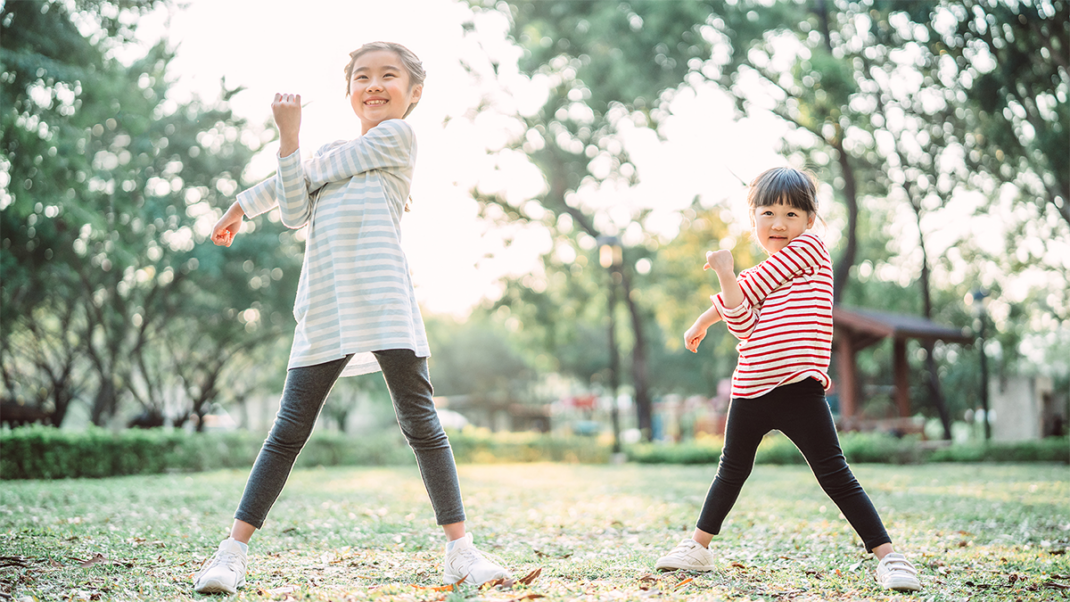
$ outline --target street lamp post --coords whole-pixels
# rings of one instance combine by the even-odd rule
[[[611,405],[610,409],[613,434],[613,446],[612,451],[615,457],[621,453],[619,408],[617,398],[619,383],[620,362],[618,348],[616,342],[615,308],[617,303],[617,281],[620,277],[619,273],[622,263],[622,249],[619,239],[615,236],[602,236],[597,239],[599,246],[599,262],[601,266],[609,271],[610,279],[608,295],[608,313],[609,383],[611,395]]]
[[[986,442],[991,439],[991,423],[989,405],[989,390],[987,360],[987,355],[985,350],[986,332],[986,310],[984,304],[984,298],[990,294],[982,289],[977,289],[972,292],[972,304],[979,323],[978,330],[980,367],[981,373],[981,403],[984,416],[984,433]]]

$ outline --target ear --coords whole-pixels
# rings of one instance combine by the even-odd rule
[[[808,217],[807,228],[807,229],[811,229],[814,225],[817,217],[816,213],[809,213]]]
[[[421,99],[422,95],[423,84],[418,84],[412,87],[411,93],[412,95],[409,103],[415,104]]]

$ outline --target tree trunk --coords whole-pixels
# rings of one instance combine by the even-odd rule
[[[857,251],[857,226],[859,210],[857,195],[857,187],[855,175],[842,141],[842,137],[836,140],[834,144],[844,181],[843,197],[848,211],[847,228],[843,253],[836,263],[834,269],[834,299],[842,299],[849,280],[850,270],[855,263]]]
[[[99,427],[105,426],[108,420],[115,415],[117,407],[117,393],[115,385],[112,379],[108,375],[101,371],[100,385],[94,400],[91,411],[91,420],[93,424]]]
[[[648,369],[645,334],[641,311],[632,296],[632,288],[629,276],[625,270],[620,270],[625,302],[631,316],[632,326],[635,338],[632,356],[632,377],[637,415],[638,426],[643,435],[644,440],[650,441],[652,437],[652,402],[649,390]]]
[[[951,419],[941,389],[938,370],[933,354],[934,344],[931,340],[925,340],[922,345],[926,352],[926,367],[928,374],[927,381],[930,397],[938,412],[944,431],[944,440],[952,440]],[[921,226],[921,212],[920,201],[915,202],[908,187],[907,193],[915,213],[919,239],[919,246],[922,253],[922,265],[921,276],[919,280],[922,296],[924,318],[932,320],[932,303],[930,281],[930,270],[927,251]]]

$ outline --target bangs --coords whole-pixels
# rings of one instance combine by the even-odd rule
[[[749,204],[754,208],[783,204],[810,213],[816,213],[816,186],[812,176],[798,170],[790,168],[777,168],[765,172],[756,178],[752,184],[749,196]]]

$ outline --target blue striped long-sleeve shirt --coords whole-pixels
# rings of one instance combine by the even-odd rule
[[[355,354],[342,376],[358,375],[379,370],[372,351],[391,349],[412,349],[420,358],[430,355],[422,318],[416,301],[406,258],[401,247],[400,222],[411,185],[416,156],[416,141],[411,127],[401,119],[383,121],[360,138],[325,145],[309,161],[301,162],[300,150],[279,159],[277,175],[239,194],[237,199],[247,216],[254,217],[279,206],[282,223],[291,229],[307,226],[306,249],[294,310],[297,323],[289,363],[290,368],[314,365]]]

